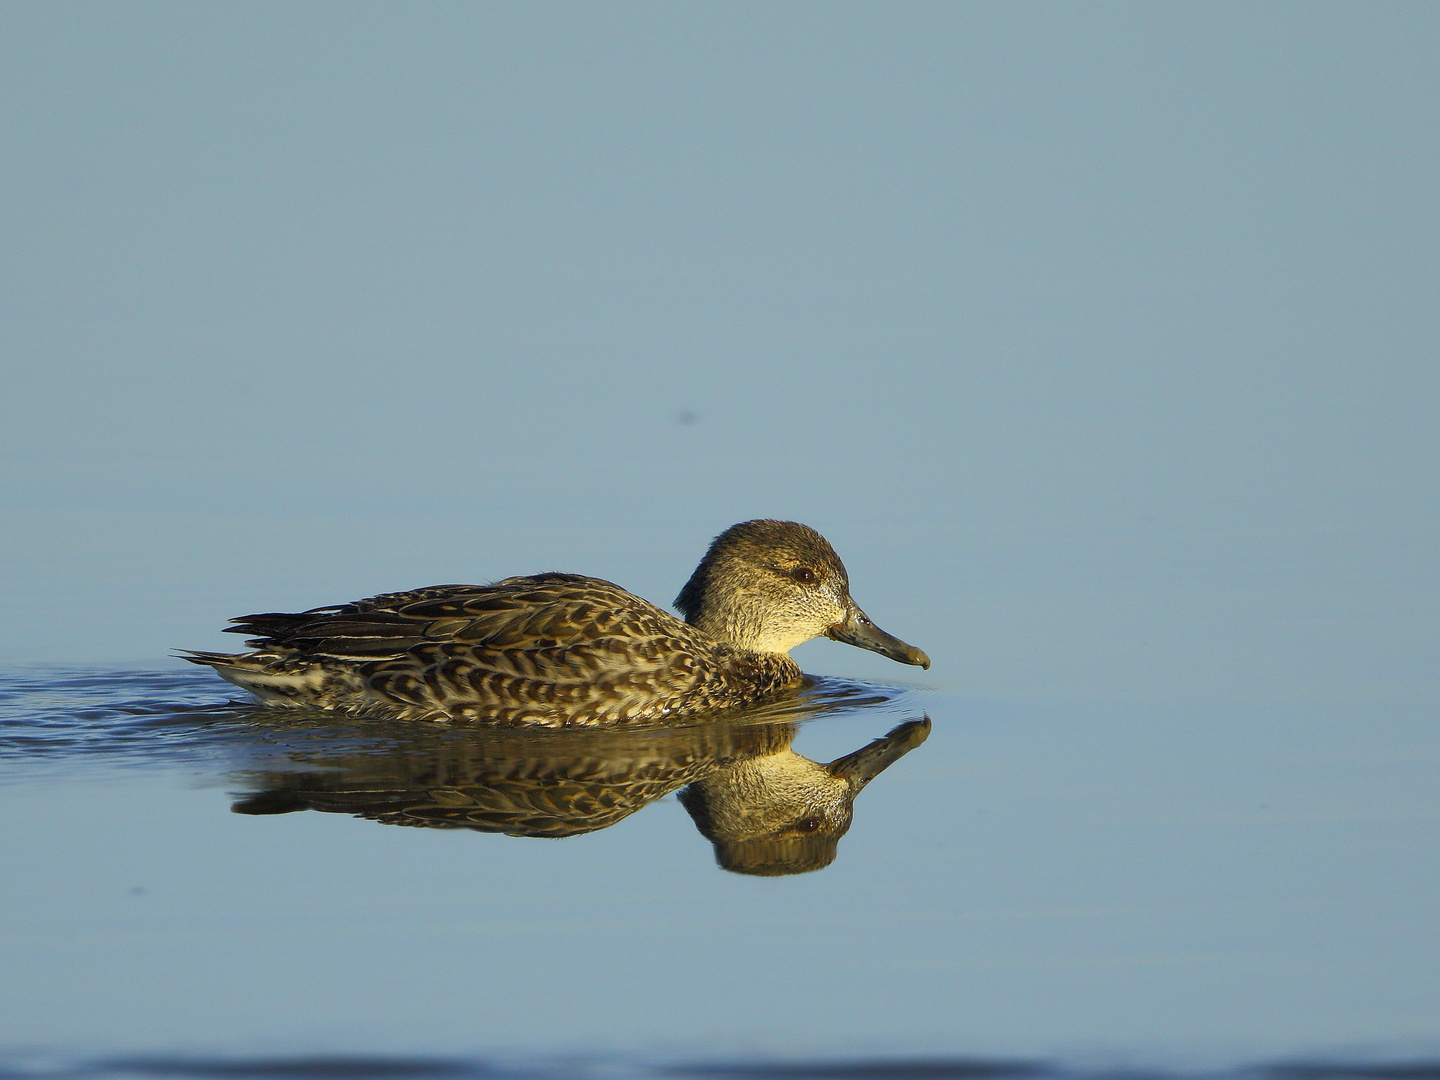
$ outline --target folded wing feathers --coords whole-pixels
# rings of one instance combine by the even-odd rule
[[[547,574],[526,578],[513,578],[488,586],[437,586],[296,613],[269,612],[236,618],[226,632],[252,635],[246,644],[255,649],[285,649],[309,656],[366,662],[401,658],[408,653],[446,651],[461,646],[469,662],[505,675],[534,678],[543,668],[545,680],[589,681],[605,674],[611,656],[634,675],[636,659],[652,660],[651,671],[671,666],[661,659],[679,643],[673,636],[679,621],[646,603],[637,610],[637,598],[604,581],[565,574]],[[675,671],[682,679],[691,672]]]

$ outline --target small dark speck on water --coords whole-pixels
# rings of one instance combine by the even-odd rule
[[[692,426],[698,422],[699,417],[697,412],[689,409],[684,409],[678,413],[676,419],[679,424],[683,426]]]

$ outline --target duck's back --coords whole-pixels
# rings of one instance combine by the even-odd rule
[[[238,618],[229,630],[247,635],[255,652],[237,657],[198,653],[194,658],[264,698],[374,715],[477,718],[508,723],[590,725],[661,719],[675,711],[743,706],[773,695],[799,679],[799,670],[789,658],[737,651],[606,580],[554,573],[508,579],[494,584],[437,586],[292,614],[269,613]]]

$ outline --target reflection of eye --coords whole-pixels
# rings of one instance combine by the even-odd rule
[[[815,817],[808,817],[798,822],[797,827],[801,832],[813,832],[819,828],[820,824],[820,820]]]
[[[791,571],[791,576],[798,582],[805,584],[809,584],[815,582],[815,574],[810,568],[801,566],[796,568]]]

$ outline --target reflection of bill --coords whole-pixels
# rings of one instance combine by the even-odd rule
[[[925,739],[931,726],[928,718],[905,722],[865,747],[826,765],[792,751],[799,718],[835,703],[812,696],[795,699],[789,710],[773,709],[765,722],[720,721],[687,728],[645,731],[569,731],[436,728],[399,724],[333,733],[271,724],[269,739],[291,742],[286,769],[249,774],[252,793],[234,804],[239,814],[266,815],[307,809],[355,815],[388,824],[472,830],[535,837],[566,837],[606,828],[665,795],[683,788],[681,800],[703,835],[714,842],[718,864],[733,871],[773,875],[819,869],[834,860],[837,841],[850,827],[854,797],[872,778]],[[829,693],[851,706],[864,703],[852,687]],[[264,720],[282,719],[264,709]]]

